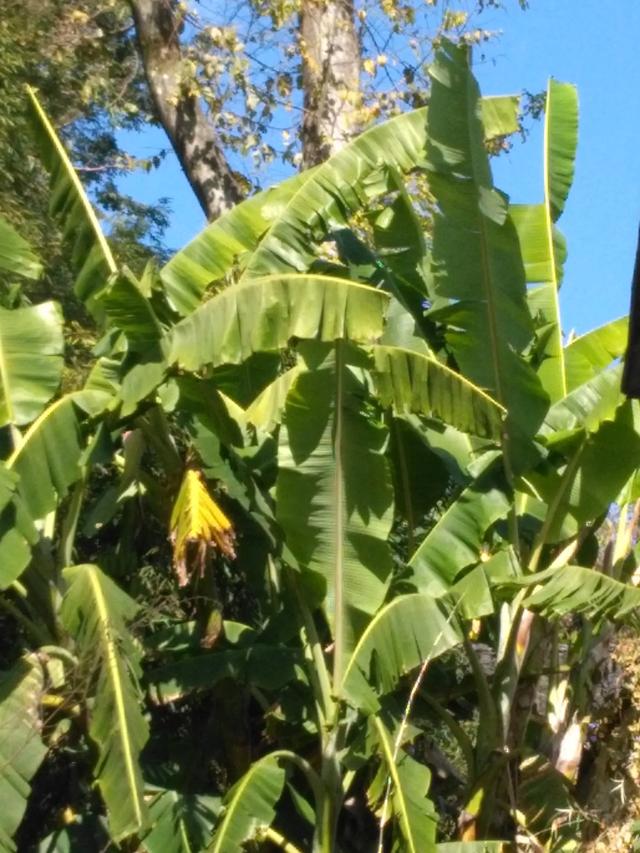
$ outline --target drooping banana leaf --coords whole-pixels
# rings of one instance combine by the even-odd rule
[[[640,437],[633,421],[632,405],[628,401],[617,409],[614,420],[604,420],[594,432],[584,432],[575,444],[571,443],[566,465],[557,462],[529,474],[528,479],[547,505],[545,517],[546,542],[555,542],[569,534],[576,533],[583,524],[605,512],[616,499],[625,485],[640,465]]]
[[[462,431],[499,441],[503,426],[504,409],[477,386],[430,355],[424,355],[395,347],[376,345],[371,348],[374,361],[374,379],[377,393],[383,405],[392,405],[399,414],[410,412],[434,416]]]
[[[140,754],[148,736],[148,726],[142,711],[142,699],[138,684],[141,673],[140,653],[129,632],[127,625],[136,615],[140,607],[95,565],[80,565],[66,569],[63,573],[68,586],[61,608],[61,621],[76,641],[82,673],[95,694],[95,700],[89,712],[89,734],[98,749],[98,760],[95,773],[107,809],[112,836],[118,841],[145,828],[148,821],[148,810],[144,798],[144,787],[139,761]]]
[[[225,798],[222,820],[207,850],[211,853],[238,853],[246,841],[252,840],[261,830],[270,827],[275,817],[275,807],[282,793],[285,780],[285,769],[278,763],[288,756],[286,752],[280,751],[268,755],[254,763],[244,776],[233,787]]]
[[[593,622],[596,629],[605,619],[638,626],[640,622],[640,588],[617,580],[597,570],[574,565],[560,567],[515,579],[500,579],[500,586],[526,586],[532,589],[523,602],[523,606],[540,613],[547,618],[560,618],[570,613],[581,614]]]
[[[42,273],[42,264],[31,247],[5,219],[0,218],[0,270],[13,274],[18,274],[29,279],[38,279]]]
[[[437,821],[437,814],[433,803],[427,796],[431,781],[431,774],[428,768],[402,750],[396,750],[392,736],[377,716],[373,720],[385,771],[381,776],[382,779],[390,779],[389,795],[386,804],[386,820],[393,819],[399,828],[403,843],[396,848],[411,853],[434,853]],[[383,803],[388,790],[385,783],[381,791]]]
[[[315,170],[309,179],[302,184],[281,213],[275,217],[256,250],[249,260],[241,279],[246,280],[276,272],[303,272],[308,270],[316,255],[315,248],[331,230],[349,225],[349,217],[373,198],[390,190],[390,168],[404,174],[420,166],[424,160],[427,109],[423,108],[399,116],[368,130]]]
[[[461,642],[462,638],[456,626],[445,615],[443,610],[432,597],[417,593],[400,596],[387,605],[372,619],[360,638],[347,663],[342,684],[342,692],[346,699],[359,709],[374,714],[379,710],[379,697],[394,690],[400,678],[418,667],[425,661],[433,660]]]
[[[280,184],[261,192],[241,203],[215,221],[211,223],[186,246],[170,259],[160,272],[167,296],[175,309],[183,316],[188,314],[197,308],[207,287],[227,274],[236,263],[241,267],[267,230],[272,220],[280,215],[291,198],[316,170],[307,170],[284,181]]]
[[[273,275],[228,288],[208,301],[173,328],[170,360],[189,370],[197,370],[206,365],[238,364],[255,352],[281,349],[294,337],[330,341],[344,337],[363,343],[374,343],[382,333],[383,313],[389,297],[379,290],[337,278],[314,275]]]
[[[116,263],[99,224],[97,216],[63,145],[41,106],[34,89],[27,87],[27,91],[35,137],[43,163],[50,177],[50,212],[60,223],[65,240],[69,243],[71,264],[76,276],[74,291],[93,314],[99,316],[100,312],[95,306],[95,299],[106,285],[110,275],[116,272]]]
[[[384,192],[389,186],[388,181],[380,176],[381,170],[406,172],[420,165],[424,154],[426,123],[426,108],[398,117],[369,130],[324,164],[295,176],[270,189],[247,200],[209,225],[186,247],[175,255],[160,272],[169,298],[179,314],[188,314],[198,306],[207,287],[227,274],[235,266],[243,270],[249,261],[248,277],[280,271],[305,271],[314,255],[306,244],[307,239],[322,241],[330,228],[346,225],[350,214],[361,207],[364,200]],[[488,132],[494,136],[513,133],[517,104],[517,98],[488,98],[483,106]],[[262,240],[265,244],[265,256],[258,252],[251,256]],[[284,236],[285,247],[281,257],[277,247]],[[300,227],[306,233],[299,238],[297,232]]]
[[[348,226],[350,216],[372,199],[397,188],[397,174],[404,174],[424,166],[427,125],[427,108],[422,108],[396,117],[369,129],[315,170],[309,180],[305,181],[291,198],[281,215],[275,217],[257,249],[251,257],[243,274],[244,279],[276,272],[304,272],[315,257],[314,246],[323,240],[329,231]],[[486,109],[491,135],[512,132],[515,99],[509,97],[492,102]],[[484,112],[482,103],[479,108]]]
[[[393,518],[393,494],[388,463],[384,456],[387,440],[387,431],[375,410],[366,400],[364,387],[354,371],[359,366],[366,366],[366,357],[341,341],[332,346],[315,345],[307,350],[307,371],[300,374],[288,395],[279,447],[279,469],[276,487],[276,512],[289,548],[303,569],[303,577],[313,604],[324,603],[335,641],[334,655],[336,683],[340,681],[346,658],[364,627],[383,602],[391,575],[391,554],[387,541]]]
[[[469,67],[466,49],[445,43],[430,71],[432,79],[427,150],[430,186],[439,207],[434,220],[432,264],[436,294],[452,303],[429,316],[445,324],[447,340],[464,375],[487,392],[508,411],[503,442],[507,467],[516,469],[526,462],[530,440],[541,422],[547,407],[547,400],[538,378],[523,356],[533,337],[533,326],[527,309],[524,270],[515,228],[509,218],[507,200],[494,188],[483,140],[479,89]]]
[[[426,536],[408,563],[413,571],[411,579],[418,590],[437,595],[449,590],[462,570],[479,562],[487,531],[490,527],[508,514],[512,501],[509,495],[509,489],[499,464],[494,463],[471,483],[442,515]]]
[[[0,672],[0,799],[2,803],[0,810],[0,852],[16,851],[17,847],[12,839],[24,815],[31,790],[30,783],[48,751],[41,738],[42,719],[40,714],[41,698],[44,688],[44,677],[41,665],[35,655],[29,655],[19,660],[10,671]]]
[[[528,284],[536,285],[528,290],[529,306],[537,328],[538,344],[537,357],[541,359],[538,374],[552,402],[564,397],[568,391],[559,299],[559,290],[562,280],[566,249],[565,241],[555,225],[563,210],[572,183],[578,131],[578,103],[575,86],[550,79],[547,89],[544,140],[544,202],[540,205],[512,206],[511,214],[517,229],[523,253]]]
[[[0,309],[0,427],[10,424],[21,426],[30,422],[37,417],[56,391],[60,381],[63,363],[64,344],[62,330],[62,317],[59,306],[54,302],[46,302],[39,305],[10,310]]]
[[[583,428],[594,432],[603,421],[613,419],[617,409],[624,401],[620,389],[622,366],[617,364],[609,369],[602,370],[582,385],[578,386],[550,407],[540,433],[548,439],[552,434]]]
[[[572,391],[592,379],[601,371],[608,367],[615,360],[620,358],[624,355],[626,347],[628,330],[628,317],[621,317],[574,339],[565,348],[565,365],[568,391]]]

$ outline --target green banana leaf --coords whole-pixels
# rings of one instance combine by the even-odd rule
[[[567,384],[568,391],[572,391],[591,380],[601,371],[610,366],[613,361],[623,356],[626,350],[628,331],[628,317],[624,316],[597,328],[572,340],[565,348],[565,361]]]
[[[303,272],[309,269],[316,256],[315,248],[325,237],[330,230],[348,226],[350,216],[372,199],[392,189],[391,170],[406,173],[419,167],[424,161],[427,109],[423,108],[399,116],[366,131],[314,171],[310,178],[303,182],[284,209],[273,221],[249,260],[242,276],[244,281],[276,272]]]
[[[32,548],[39,539],[34,523],[44,519],[68,493],[69,489],[82,475],[85,442],[83,432],[87,416],[94,415],[108,405],[110,397],[101,392],[80,391],[65,395],[50,406],[33,422],[22,438],[19,445],[6,462],[5,469],[0,469],[0,475],[8,472],[11,477],[12,500],[0,510],[0,541],[3,559],[0,568],[0,589],[6,588],[17,579],[29,563]]]
[[[148,726],[142,711],[138,680],[141,674],[140,653],[126,626],[137,614],[139,606],[95,565],[80,565],[65,569],[63,574],[68,586],[61,608],[62,622],[76,642],[82,673],[95,693],[95,699],[89,712],[89,734],[98,749],[98,759],[95,771],[99,787],[107,809],[112,837],[117,841],[145,828],[149,819],[139,758],[148,736]]]
[[[215,296],[174,327],[172,333],[170,360],[189,370],[197,370],[206,365],[238,364],[255,352],[281,349],[294,337],[329,341],[344,337],[364,343],[373,343],[382,334],[383,314],[389,298],[381,291],[342,279],[315,275],[273,275],[230,287]]]
[[[530,442],[547,410],[547,398],[535,373],[522,355],[533,339],[533,326],[527,309],[524,270],[515,228],[509,218],[506,199],[493,186],[480,116],[480,94],[468,64],[467,50],[445,42],[430,71],[432,81],[427,148],[430,187],[439,206],[434,218],[432,264],[436,295],[444,300],[453,300],[449,305],[429,314],[430,318],[445,323],[446,337],[463,374],[486,391],[507,410],[504,444],[506,465],[513,470],[521,467],[528,457]]]
[[[126,270],[113,278],[100,297],[100,302],[112,327],[123,332],[130,350],[142,352],[157,344],[163,336],[164,331],[148,299],[142,291],[139,284],[131,273]]]
[[[594,623],[594,627],[597,631],[604,619],[630,624],[636,627],[640,624],[640,588],[617,580],[597,570],[569,564],[561,568],[554,568],[516,579],[499,579],[498,586],[526,586],[532,588],[523,602],[523,606],[540,613],[547,618],[561,618],[570,613],[581,614]]]
[[[214,282],[224,277],[234,266],[243,264],[267,230],[272,219],[280,215],[291,198],[316,170],[309,170],[292,177],[242,202],[210,224],[185,247],[170,259],[160,272],[169,301],[180,315],[185,316],[197,308],[207,288]]]
[[[342,681],[341,692],[353,706],[365,712],[375,714],[380,708],[379,697],[396,689],[399,679],[427,661],[431,661],[462,642],[462,638],[456,626],[445,615],[442,608],[432,597],[418,593],[402,595],[383,607],[369,623],[359,640],[348,661]]]
[[[43,519],[67,493],[70,486],[80,478],[84,441],[82,435],[82,423],[89,416],[94,415],[106,407],[110,398],[102,392],[92,391],[79,391],[65,395],[47,408],[25,433],[20,444],[7,461],[7,468],[15,472],[19,478],[17,490],[26,510],[34,521]]]
[[[27,94],[35,139],[44,165],[50,177],[50,214],[61,223],[63,235],[70,247],[70,261],[76,277],[74,287],[75,293],[95,316],[100,316],[100,311],[96,309],[95,299],[106,285],[110,275],[116,272],[116,263],[99,224],[97,216],[64,147],[40,104],[34,89],[27,87]]]
[[[190,243],[167,263],[160,272],[168,298],[179,313],[185,315],[196,309],[207,287],[221,279],[235,268],[246,269],[245,278],[281,271],[306,271],[315,255],[306,244],[308,237],[321,242],[329,229],[347,225],[350,213],[360,208],[364,200],[383,193],[390,187],[389,180],[380,176],[381,170],[405,172],[414,169],[423,157],[425,143],[426,108],[398,117],[368,130],[323,165],[294,176],[278,185],[247,200],[209,225]],[[506,135],[517,129],[517,97],[488,98],[482,105],[487,122],[487,132],[493,136]],[[296,258],[292,252],[293,238],[300,227],[307,236],[295,239]],[[277,248],[284,235],[285,256],[280,258]],[[255,250],[263,241],[265,254]]]
[[[574,86],[550,79],[547,90],[544,137],[544,201],[541,205],[513,206],[510,211],[517,229],[524,257],[528,283],[537,285],[528,289],[529,307],[536,324],[539,342],[537,357],[541,359],[538,373],[552,403],[566,396],[568,389],[559,300],[559,289],[562,281],[566,247],[564,239],[554,226],[563,210],[572,183],[578,132],[578,103],[577,92]]]
[[[12,839],[24,815],[31,790],[30,783],[48,751],[41,738],[40,700],[44,687],[44,674],[36,655],[29,655],[19,660],[10,671],[0,672],[0,799],[2,803],[0,810],[0,851],[16,851],[17,848]]]
[[[0,217],[0,270],[13,274],[18,274],[29,279],[39,279],[43,270],[41,262],[31,247],[6,220]]]
[[[387,819],[392,818],[397,822],[402,838],[402,845],[398,848],[409,853],[433,853],[436,849],[435,843],[437,816],[433,803],[427,796],[431,781],[431,774],[428,768],[418,762],[404,751],[396,749],[391,735],[378,717],[373,717],[374,727],[378,738],[380,751],[385,769],[382,779],[390,779],[390,795],[387,805]],[[388,786],[384,784],[381,792],[384,798]]]
[[[426,536],[409,561],[409,565],[412,570],[411,580],[420,591],[437,595],[447,592],[464,569],[477,563],[480,559],[487,531],[494,523],[507,516],[513,502],[504,475],[499,464],[494,463],[466,488],[443,514]]]
[[[37,417],[57,390],[62,373],[64,345],[62,330],[62,317],[59,306],[54,302],[45,302],[40,305],[10,310],[0,309],[0,427],[10,424],[21,426],[30,422]]]
[[[271,433],[276,426],[281,424],[287,396],[293,384],[302,372],[303,368],[300,364],[297,364],[279,376],[264,389],[246,410],[245,415],[246,421],[261,429]]]
[[[282,793],[285,780],[285,770],[279,764],[290,755],[282,750],[268,755],[256,761],[242,778],[237,782],[224,799],[224,810],[221,822],[207,850],[211,853],[239,853],[245,842],[255,838],[260,831],[270,827],[275,817],[275,807]]]
[[[640,465],[640,436],[633,421],[632,404],[628,401],[617,409],[614,421],[604,420],[595,432],[581,432],[581,437],[572,443],[566,466],[556,461],[545,469],[532,472],[526,477],[547,506],[545,517],[546,542],[554,542],[577,533],[581,526],[605,512],[611,503],[617,499],[621,491]]]
[[[161,790],[149,806],[151,829],[142,840],[142,849],[150,853],[193,853],[197,850],[205,850],[207,841],[211,836],[212,828],[220,812],[220,799],[208,796],[189,795],[173,790]]]
[[[312,604],[324,600],[335,643],[334,660],[337,684],[348,654],[365,626],[384,600],[392,570],[391,553],[387,542],[393,519],[393,493],[388,463],[385,457],[387,431],[372,406],[366,404],[364,388],[353,369],[367,364],[361,353],[339,341],[333,346],[316,345],[307,349],[307,370],[299,375],[287,397],[284,422],[279,439],[279,468],[276,486],[276,516],[285,534],[287,545],[303,570]]]
[[[548,442],[555,432],[561,434],[571,430],[584,429],[591,431],[597,430],[603,421],[613,419],[618,408],[625,400],[620,391],[622,370],[622,365],[616,365],[608,369],[602,370],[585,383],[576,387],[563,398],[550,407],[540,432]]]
[[[503,429],[504,409],[478,387],[439,361],[432,355],[425,355],[396,347],[376,345],[371,347],[374,363],[374,380],[377,393],[383,406],[392,405],[397,413],[402,414],[409,412],[436,416],[446,423],[462,431],[499,440]]]
[[[578,102],[577,91],[574,85],[550,79],[547,91],[545,133],[545,173],[547,202],[552,222],[556,222],[562,214],[573,181],[578,134]]]

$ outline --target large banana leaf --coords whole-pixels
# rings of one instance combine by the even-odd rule
[[[620,390],[622,365],[616,365],[608,369],[602,370],[585,383],[576,387],[563,398],[550,407],[540,433],[548,439],[551,434],[582,428],[592,431],[597,430],[603,421],[613,419],[617,409],[625,401]]]
[[[524,272],[517,236],[508,214],[506,198],[494,189],[488,159],[483,142],[479,89],[468,65],[467,50],[446,42],[431,70],[432,83],[427,150],[430,172],[430,186],[439,206],[434,221],[432,260],[436,295],[452,303],[430,316],[445,323],[447,340],[464,375],[486,391],[508,411],[504,435],[505,457],[509,468],[516,468],[523,464],[529,443],[546,411],[547,400],[537,376],[522,355],[533,337],[533,328],[527,307]]]
[[[462,431],[499,440],[503,426],[504,409],[478,387],[430,355],[425,355],[400,348],[377,345],[371,348],[374,359],[374,378],[377,392],[383,405],[393,405],[397,413],[411,412],[435,416]]]
[[[574,339],[565,348],[565,361],[567,385],[568,391],[572,391],[592,379],[601,371],[610,366],[613,361],[622,357],[626,349],[628,329],[628,317],[621,317]]]
[[[0,566],[0,589],[6,588],[22,573],[29,561],[32,547],[39,539],[33,523],[43,519],[55,508],[82,474],[82,457],[85,447],[83,424],[89,415],[95,414],[108,404],[110,397],[102,392],[79,391],[66,395],[47,408],[25,433],[19,445],[6,462],[6,471],[0,470],[11,477],[12,499],[0,511],[0,543],[2,547],[2,562]]]
[[[271,826],[275,816],[275,807],[282,793],[285,780],[285,770],[278,763],[287,757],[287,753],[281,751],[267,755],[254,763],[244,776],[237,782],[225,798],[223,818],[208,849],[212,853],[237,853],[243,848],[244,842],[251,840],[261,831]]]
[[[311,248],[313,241],[321,241],[330,229],[346,225],[350,214],[362,206],[363,201],[392,188],[388,178],[395,171],[406,172],[417,167],[423,161],[426,127],[426,108],[398,117],[368,130],[323,165],[295,176],[274,187],[247,200],[211,224],[166,264],[161,273],[169,299],[181,314],[188,314],[198,306],[207,287],[227,274],[236,266],[240,269],[247,267],[246,278],[278,271],[306,271],[315,254]],[[482,105],[488,136],[506,135],[517,129],[517,97],[486,98]],[[263,240],[265,251],[254,252]],[[381,178],[381,170],[387,171],[387,177]]]
[[[7,467],[19,476],[17,491],[31,518],[35,520],[43,519],[66,494],[70,486],[80,477],[81,471],[80,467],[84,444],[82,437],[82,422],[89,416],[98,412],[108,404],[109,396],[101,392],[78,391],[67,394],[48,407],[28,429],[20,444],[7,461]]]
[[[358,342],[373,343],[382,334],[383,314],[389,298],[381,291],[343,279],[316,275],[274,275],[226,288],[173,328],[170,360],[189,370],[197,370],[206,365],[239,364],[254,352],[281,349],[293,338],[318,338],[326,342],[345,337]]]
[[[387,431],[371,406],[367,406],[364,387],[353,370],[364,357],[340,341],[333,347],[314,346],[307,360],[308,371],[301,373],[288,394],[285,412],[285,424],[280,433],[278,474],[276,490],[277,517],[285,533],[287,545],[304,570],[307,583],[313,585],[315,602],[324,599],[335,642],[334,656],[336,684],[340,683],[346,656],[354,646],[361,631],[384,600],[392,569],[391,555],[387,542],[393,519],[393,490],[385,454]]]
[[[375,714],[379,709],[379,697],[394,690],[401,677],[415,669],[423,663],[434,659],[460,643],[463,639],[455,626],[432,597],[417,593],[400,596],[384,607],[370,622],[349,659],[342,682],[342,693],[357,709]]]
[[[531,587],[531,591],[523,602],[523,606],[540,613],[548,618],[560,618],[570,613],[582,614],[597,626],[604,620],[625,622],[636,626],[640,625],[640,589],[617,580],[597,570],[574,565],[560,568],[554,568],[520,578],[500,581],[503,586],[514,585]]]
[[[43,163],[50,176],[50,213],[60,222],[64,237],[70,245],[70,261],[76,277],[74,288],[76,294],[95,315],[95,298],[107,283],[109,276],[116,271],[116,265],[95,213],[78,176],[61,142],[38,100],[34,89],[27,87],[27,91],[35,136]]]
[[[569,445],[567,465],[557,463],[530,473],[527,478],[547,505],[545,516],[546,542],[553,542],[577,532],[583,524],[605,512],[640,465],[640,437],[633,421],[632,405],[628,401],[616,410],[615,420],[604,420],[596,431],[583,433]]]
[[[47,752],[41,738],[40,702],[44,686],[44,678],[42,668],[35,655],[23,658],[9,671],[0,673],[0,800],[2,804],[0,811],[0,851],[17,851],[12,838],[24,815],[31,789],[30,783]]]
[[[373,357],[373,375],[376,392],[383,406],[393,406],[398,414],[411,412],[435,416],[462,431],[499,440],[503,416],[503,409],[479,388],[429,354],[423,354],[395,347],[375,345],[369,349]],[[281,375],[262,392],[246,411],[246,421],[270,430],[281,421],[288,391],[303,368],[299,365]]]
[[[316,257],[315,248],[325,237],[330,230],[348,225],[350,216],[371,199],[392,189],[391,170],[406,173],[424,164],[427,109],[423,108],[399,116],[368,130],[315,170],[309,179],[302,183],[283,211],[275,218],[249,261],[242,277],[246,280],[276,272],[305,272]]]
[[[374,725],[379,741],[380,751],[386,771],[381,778],[389,778],[389,797],[386,804],[386,819],[393,818],[397,821],[402,838],[402,845],[398,848],[409,853],[433,853],[436,849],[435,844],[437,817],[433,803],[427,796],[431,781],[431,774],[428,768],[418,762],[404,751],[396,749],[391,735],[379,718],[373,717]],[[383,797],[386,797],[387,785],[383,786]]]
[[[6,220],[0,217],[0,270],[14,274],[18,274],[27,278],[38,279],[42,273],[42,265],[31,247]]]
[[[177,311],[184,316],[197,308],[207,287],[224,276],[236,265],[242,266],[267,230],[272,219],[279,216],[293,195],[311,176],[315,170],[308,170],[260,193],[239,204],[210,224],[187,245],[169,260],[160,273],[168,298]]]
[[[512,503],[507,484],[499,466],[495,464],[478,476],[476,480],[468,486],[442,515],[412,556],[409,564],[413,571],[412,581],[420,591],[439,594],[449,589],[463,569],[475,564],[480,560],[483,545],[488,529],[499,520],[507,516]]]
[[[316,256],[314,248],[332,230],[348,226],[351,215],[371,200],[397,188],[397,176],[424,166],[427,128],[427,107],[401,115],[369,129],[315,170],[309,179],[302,183],[280,215],[275,217],[258,247],[249,260],[243,275],[244,279],[276,272],[302,272],[308,269]],[[487,117],[489,131],[492,136],[512,133],[517,99],[509,96],[494,99],[486,106],[481,102],[479,108]]]
[[[578,103],[576,87],[550,79],[547,90],[544,139],[544,201],[541,205],[515,206],[510,210],[517,229],[523,253],[528,283],[536,285],[528,290],[530,309],[536,323],[539,346],[537,356],[542,359],[538,374],[552,402],[565,396],[568,390],[559,301],[559,290],[562,280],[562,270],[566,254],[565,240],[554,225],[562,213],[572,182],[578,130]]]
[[[36,418],[56,391],[62,373],[64,345],[62,330],[62,315],[56,302],[46,302],[36,306],[10,310],[0,309],[0,427],[10,424],[21,426]]]
[[[61,616],[63,624],[76,641],[83,674],[90,689],[95,691],[95,699],[89,713],[89,734],[98,749],[98,760],[95,773],[107,809],[113,839],[119,840],[144,828],[148,820],[139,757],[148,736],[148,726],[141,709],[141,698],[138,683],[141,672],[139,662],[140,654],[126,626],[139,610],[137,603],[116,586],[96,565],[80,565],[66,569],[63,573],[69,586],[62,603]]]

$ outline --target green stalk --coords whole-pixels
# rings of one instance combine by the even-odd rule
[[[78,524],[84,496],[85,480],[83,477],[74,487],[62,526],[57,554],[57,568],[58,572],[73,563],[73,551]]]

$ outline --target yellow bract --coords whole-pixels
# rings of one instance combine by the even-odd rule
[[[200,572],[203,571],[208,548],[212,547],[231,558],[235,558],[234,542],[235,538],[232,524],[210,495],[199,471],[188,469],[185,475],[171,515],[170,526],[170,536],[174,550],[174,562],[180,586],[186,585],[189,579],[187,560],[191,556]],[[197,546],[190,551],[189,545]]]

